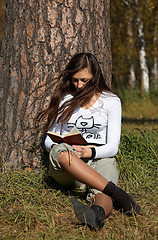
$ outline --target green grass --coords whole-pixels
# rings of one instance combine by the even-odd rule
[[[142,208],[142,214],[130,218],[114,210],[110,216],[106,219],[104,228],[98,232],[92,231],[86,226],[81,226],[75,216],[68,192],[63,190],[52,184],[51,187],[46,180],[46,172],[41,168],[38,172],[34,171],[14,170],[5,169],[0,175],[0,233],[1,239],[97,239],[156,239],[158,218],[157,211],[158,194],[157,183],[158,149],[158,147],[152,137],[148,132],[137,129],[133,132],[126,130],[121,139],[120,149],[117,158],[120,175],[119,185],[133,196]]]
[[[142,130],[146,130],[154,139],[157,143],[158,145],[158,91],[156,92],[152,92],[150,95],[146,93],[142,94],[138,89],[133,90],[129,89],[124,89],[124,91],[118,92],[120,91],[115,92],[120,96],[122,103],[122,121],[123,125],[122,129],[122,133],[126,132],[126,128],[133,132],[133,129],[138,128]],[[140,131],[135,131],[136,134]]]
[[[120,92],[118,91],[117,93],[120,97],[122,101],[122,111],[123,123],[128,129],[132,130],[133,128],[137,127],[143,130],[146,130],[153,133],[153,129],[154,130],[158,132],[158,91],[150,94],[142,94],[138,89],[134,90],[128,89],[124,89],[124,91]]]
[[[158,158],[158,126],[157,121],[151,121],[158,118],[158,111],[156,111],[156,104],[158,99],[157,95],[141,97],[139,93],[133,93],[125,92],[121,97],[122,101],[124,122],[123,120],[121,141],[119,151],[117,155],[117,159],[120,178],[119,185],[133,196],[135,200],[139,203],[142,208],[142,214],[134,217],[128,217],[114,210],[106,220],[104,228],[97,232],[91,230],[86,226],[82,226],[76,218],[73,209],[68,190],[64,190],[55,184],[47,175],[46,169],[41,168],[37,171],[28,169],[28,171],[20,169],[12,170],[6,167],[0,174],[0,239],[4,240],[21,239],[31,240],[54,239],[110,239],[125,239],[138,240],[136,239],[156,240],[158,232],[158,212],[157,208],[158,198],[157,176]],[[76,197],[84,202],[84,198],[77,194]],[[137,115],[141,113],[142,119]],[[134,108],[139,107],[139,112]],[[135,94],[133,98],[131,94]]]

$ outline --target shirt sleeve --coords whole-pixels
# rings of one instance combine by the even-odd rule
[[[48,152],[50,151],[53,144],[57,144],[53,141],[52,140],[48,135],[47,135],[44,143],[45,147]],[[60,134],[61,134],[61,124],[56,124],[56,121],[54,124],[49,130],[50,131]]]
[[[117,97],[115,98],[109,99],[107,103],[108,124],[107,129],[107,144],[103,145],[104,146],[95,147],[96,153],[95,158],[100,158],[113,157],[117,154],[120,141],[121,131],[121,102],[119,98]]]

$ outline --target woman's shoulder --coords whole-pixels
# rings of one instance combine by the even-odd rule
[[[121,101],[119,97],[115,94],[111,92],[102,92],[101,96],[101,100],[105,109],[108,111],[115,111],[119,109],[120,111],[121,107]]]
[[[113,101],[119,101],[120,102],[121,101],[119,97],[115,94],[111,92],[108,92],[104,91],[103,93],[102,91],[101,97],[104,102],[104,100]]]

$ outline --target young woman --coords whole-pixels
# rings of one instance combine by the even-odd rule
[[[73,200],[75,211],[78,218],[82,223],[86,223],[97,229],[103,227],[105,218],[109,215],[112,210],[114,201],[127,215],[131,215],[133,212],[138,213],[140,209],[131,196],[117,186],[118,180],[118,175],[115,157],[117,153],[120,140],[121,126],[121,103],[119,98],[110,91],[106,84],[97,59],[90,53],[85,52],[77,54],[72,58],[58,78],[54,81],[52,97],[48,108],[43,111],[39,114],[39,119],[43,119],[47,115],[47,121],[43,129],[52,131],[64,136],[75,126],[87,141],[88,145],[79,145],[57,144],[51,140],[49,136],[46,137],[45,144],[46,149],[50,152],[50,174],[57,183],[65,187],[79,187],[83,188],[83,184],[89,187],[91,193],[96,196],[93,199],[91,208]]]

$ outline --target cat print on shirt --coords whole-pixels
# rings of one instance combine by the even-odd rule
[[[74,126],[78,127],[77,128],[81,133],[84,137],[86,139],[100,139],[101,137],[99,133],[95,133],[94,134],[93,129],[98,128],[96,129],[100,129],[101,124],[95,124],[94,122],[94,118],[93,116],[89,118],[85,118],[81,115],[75,122],[76,123],[67,123],[67,127],[70,128]]]

